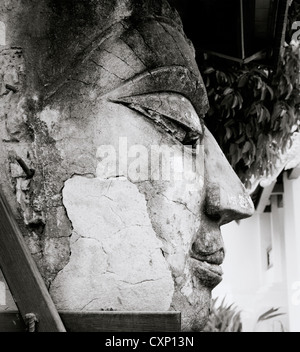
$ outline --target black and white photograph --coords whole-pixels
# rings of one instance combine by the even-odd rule
[[[17,332],[99,332],[98,348],[120,348],[145,351],[155,348],[198,349],[199,340],[213,332],[300,332],[300,0],[0,0],[0,333]]]

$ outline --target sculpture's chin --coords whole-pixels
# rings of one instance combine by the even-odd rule
[[[199,287],[194,287],[192,292],[188,295],[183,293],[185,290],[176,291],[173,300],[172,309],[176,310],[181,312],[182,331],[190,332],[198,332],[202,331],[206,324],[209,316],[211,303],[211,290],[204,286]]]
[[[192,318],[190,322],[189,323],[189,329],[184,331],[198,332],[201,332],[204,328],[208,320],[209,314],[209,307],[205,307],[198,312],[198,317]]]

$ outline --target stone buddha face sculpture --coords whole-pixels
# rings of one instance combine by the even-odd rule
[[[6,125],[19,126],[20,132],[13,135],[20,140],[18,144],[2,139],[2,149],[10,163],[5,179],[14,187],[16,196],[10,196],[10,202],[18,204],[24,227],[26,241],[38,265],[58,309],[94,311],[109,309],[120,311],[180,311],[182,316],[182,329],[186,331],[198,331],[202,329],[208,316],[212,289],[221,281],[224,250],[220,227],[228,222],[250,216],[254,210],[251,200],[211,134],[204,125],[203,118],[208,108],[206,92],[196,62],[192,45],[185,36],[177,14],[165,1],[117,1],[109,16],[111,20],[97,32],[97,23],[89,45],[75,45],[76,39],[65,34],[66,50],[73,50],[76,55],[64,57],[62,47],[54,50],[60,54],[54,70],[43,75],[49,83],[18,98],[20,108]],[[105,11],[105,1],[98,1],[92,13],[100,18]],[[34,171],[33,177],[26,176],[17,161],[21,159]],[[51,14],[64,19],[66,9],[54,9]],[[84,28],[86,41],[89,33]],[[11,135],[12,127],[5,132]]]

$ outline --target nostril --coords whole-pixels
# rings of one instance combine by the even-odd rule
[[[205,215],[211,220],[215,222],[220,222],[221,218],[221,215],[219,209],[215,209],[209,208],[206,206],[204,210]]]

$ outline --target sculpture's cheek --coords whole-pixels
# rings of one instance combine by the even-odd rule
[[[63,190],[63,203],[73,228],[70,244],[70,261],[59,273],[51,285],[50,292],[59,309],[75,309],[96,310],[103,309],[165,311],[174,309],[182,311],[183,325],[189,328],[199,319],[209,304],[209,290],[200,286],[193,280],[188,262],[192,240],[200,224],[201,205],[204,195],[204,159],[202,150],[199,151],[196,173],[175,175],[167,167],[169,163],[177,166],[182,161],[191,166],[192,153],[182,153],[183,148],[162,132],[151,122],[139,114],[117,104],[99,101],[95,106],[90,106],[84,122],[80,122],[75,118],[58,118],[54,112],[46,111],[42,117],[64,154],[64,160],[68,160],[74,172],[83,175],[73,177],[65,182]],[[82,159],[88,161],[93,154],[91,165],[96,168],[90,173],[91,168],[78,169],[78,158],[79,152],[83,154]],[[165,165],[159,164],[159,160],[165,160]],[[78,147],[78,137],[82,142]],[[194,312],[198,312],[196,320]]]
[[[192,267],[190,264],[190,250],[195,235],[201,224],[201,217],[200,212],[203,193],[199,187],[197,192],[190,192],[185,186],[185,182],[178,182],[174,184],[169,183],[164,189],[160,189],[160,193],[154,192],[159,189],[158,184],[151,183],[151,191],[147,190],[147,183],[141,184],[139,186],[140,191],[146,193],[148,211],[153,228],[158,237],[162,239],[163,246],[162,247],[165,259],[171,270],[174,281],[174,293],[171,306],[172,310],[176,310],[181,312],[183,330],[191,331],[193,329],[198,332],[205,324],[210,303],[210,289],[201,285],[199,281],[193,275]]]
[[[71,242],[71,252],[70,261],[58,275],[51,286],[50,292],[56,304],[59,309],[74,309],[97,310],[101,309],[128,310],[139,310],[164,311],[170,308],[174,289],[174,285],[171,273],[161,251],[162,244],[153,230],[148,215],[144,196],[140,194],[136,186],[124,178],[101,179],[76,176],[66,182],[63,192],[63,201],[73,227]]]

